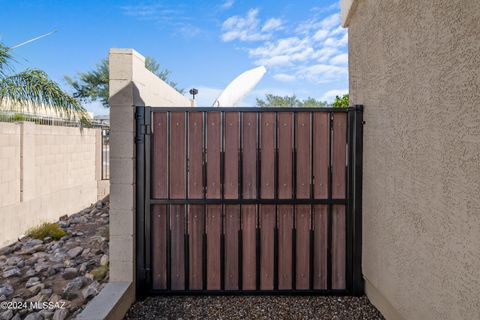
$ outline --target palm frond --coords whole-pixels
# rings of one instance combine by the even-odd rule
[[[41,107],[46,108],[51,108],[60,113],[65,114],[70,117],[76,115],[82,117],[87,111],[81,106],[77,100],[63,91],[54,81],[50,80],[45,72],[37,69],[30,69],[25,71],[0,79],[0,104],[5,103],[13,103],[19,106],[23,106],[27,104],[37,108]]]
[[[11,72],[13,68],[9,65],[9,61],[13,61],[13,59],[9,52],[10,48],[7,47],[0,43],[0,77],[2,77],[3,78],[6,74],[6,69],[10,70]]]

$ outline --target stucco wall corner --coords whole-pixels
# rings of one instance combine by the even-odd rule
[[[348,27],[353,14],[354,14],[357,4],[359,0],[340,0],[341,16],[341,22],[342,26],[346,28]]]

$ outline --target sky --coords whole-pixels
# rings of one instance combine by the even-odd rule
[[[348,92],[347,30],[340,26],[339,0],[327,1],[285,1],[281,0],[253,1],[226,0],[222,1],[123,1],[119,0],[47,1],[0,0],[0,42],[12,46],[53,30],[58,30],[55,34],[15,49],[13,53],[16,60],[14,67],[18,71],[28,68],[39,68],[45,71],[66,90],[70,90],[64,80],[65,75],[73,76],[78,72],[92,70],[100,59],[107,57],[109,48],[133,48],[143,55],[154,57],[162,67],[171,70],[170,78],[184,88],[187,95],[190,88],[198,88],[197,104],[201,106],[210,106],[229,82],[241,73],[262,64],[268,69],[266,75],[251,93],[242,100],[241,106],[255,106],[255,98],[260,98],[269,93],[285,96],[294,94],[301,98],[311,97],[331,102],[338,95]],[[96,115],[109,113],[98,103],[92,103],[85,106]]]

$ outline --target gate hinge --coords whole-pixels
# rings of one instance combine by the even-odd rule
[[[144,136],[146,135],[150,135],[151,133],[151,126],[148,124],[138,126],[135,138],[135,142],[136,144],[143,143],[145,139]]]
[[[151,272],[150,268],[145,268],[141,269],[141,275],[143,279],[147,279],[147,281],[150,277],[150,272]]]

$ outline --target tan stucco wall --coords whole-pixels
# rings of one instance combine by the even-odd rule
[[[398,312],[404,319],[480,319],[480,0],[394,1],[360,0],[349,24],[349,50],[350,94],[351,104],[364,104],[365,110],[363,209],[363,271],[367,280]]]
[[[124,313],[135,298],[134,294],[135,268],[135,147],[134,139],[135,135],[135,121],[134,116],[135,106],[190,106],[190,100],[179,93],[145,68],[145,58],[133,49],[110,49],[109,56],[110,78],[110,124],[111,128],[110,139],[110,177],[111,181],[110,210],[110,271],[109,278],[111,283],[126,282],[133,284],[125,295],[127,295],[120,314]]]
[[[100,136],[100,129],[83,129],[68,127],[38,125],[28,122],[18,123],[0,123],[0,247],[15,241],[30,228],[43,222],[54,221],[63,215],[73,213],[84,208],[97,200],[97,185],[98,171],[100,163],[96,159],[96,155],[100,150],[97,146],[97,142]]]

